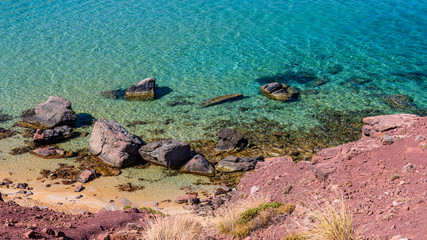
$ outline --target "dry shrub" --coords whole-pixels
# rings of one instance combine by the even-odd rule
[[[358,235],[353,227],[352,220],[352,215],[349,209],[345,204],[343,198],[339,201],[335,201],[335,203],[331,203],[325,200],[322,204],[317,204],[316,208],[311,210],[309,216],[312,222],[305,231],[303,235],[308,239],[317,240],[354,240],[358,239]]]
[[[200,239],[200,235],[202,234],[203,227],[195,217],[196,216],[184,215],[175,215],[170,217],[160,217],[156,218],[149,223],[147,229],[143,235],[145,240],[195,240]]]
[[[249,209],[257,208],[259,205],[268,203],[270,201],[270,197],[265,196],[260,194],[256,195],[253,195],[245,199],[243,199],[224,209],[220,212],[215,220],[215,224],[221,233],[229,233],[237,227],[241,214]]]

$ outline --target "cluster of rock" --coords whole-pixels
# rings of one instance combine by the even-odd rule
[[[277,82],[273,82],[273,83],[266,84],[260,87],[261,92],[268,97],[275,100],[282,101],[289,101],[297,98],[300,92],[298,89],[289,86],[285,84],[282,84]]]
[[[114,120],[108,121],[105,119],[99,119],[95,124],[91,136],[89,147],[89,151],[106,163],[118,167],[127,167],[142,161],[143,160],[164,166],[173,169],[179,169],[182,167],[182,171],[204,175],[213,175],[215,171],[211,163],[202,155],[198,154],[191,158],[192,154],[189,144],[184,142],[173,140],[165,140],[153,142],[144,145],[142,141],[136,136],[131,134]]]
[[[175,140],[165,140],[157,141],[146,144],[139,137],[132,134],[114,120],[109,121],[103,118],[95,122],[89,143],[89,151],[93,156],[97,157],[107,164],[119,168],[129,167],[146,161],[184,172],[210,176],[215,175],[215,167],[202,154],[198,154],[192,151],[188,143]],[[33,137],[33,145],[38,146],[47,145],[60,142],[75,135],[73,127],[77,118],[76,113],[72,110],[70,101],[58,96],[51,96],[47,101],[38,105],[34,109],[30,109],[23,112],[21,119],[25,126],[36,127]],[[248,141],[243,134],[228,128],[222,128],[217,133],[219,141],[215,149],[219,151],[240,151],[248,145]],[[241,157],[229,156],[218,162],[218,167],[225,172],[245,171],[254,169],[258,161],[263,161],[263,157]],[[127,97],[135,99],[140,97],[146,99],[150,96],[154,97],[154,88],[146,86],[154,86],[154,77],[140,81],[127,91]],[[38,156],[48,158],[69,157],[74,155],[55,146],[45,146],[34,150],[30,152]],[[84,183],[94,179],[97,175],[93,169],[87,169],[78,174],[77,181]],[[145,95],[141,92],[150,92]]]
[[[33,136],[33,144],[37,146],[57,143],[66,139],[74,136],[74,132],[73,128],[77,119],[77,115],[73,110],[69,101],[59,96],[50,96],[47,101],[39,104],[35,108],[24,111],[21,116],[22,125],[32,128],[35,128],[36,130]],[[63,156],[67,155],[65,151],[54,147],[35,149],[32,153],[42,157]]]

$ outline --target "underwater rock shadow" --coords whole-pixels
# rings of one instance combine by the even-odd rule
[[[76,128],[85,127],[83,126],[88,126],[92,125],[95,119],[91,114],[87,113],[81,113],[77,114],[77,119],[75,124]]]
[[[274,75],[270,76],[266,76],[258,78],[255,81],[262,85],[274,82],[284,83],[288,84],[290,82],[296,82],[300,84],[308,84],[315,81],[319,79],[316,75],[310,72],[298,72],[288,71],[285,73],[278,73]]]
[[[173,91],[171,88],[167,87],[156,87],[155,90],[155,99],[160,99]]]

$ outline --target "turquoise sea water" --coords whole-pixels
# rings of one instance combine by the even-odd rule
[[[10,1],[0,0],[0,111],[15,118],[0,125],[9,126],[17,121],[22,111],[44,101],[51,95],[59,95],[71,101],[77,114],[90,114],[95,118],[113,119],[124,125],[134,120],[155,122],[147,125],[128,127],[130,131],[147,139],[158,137],[191,140],[203,138],[207,127],[217,120],[226,119],[247,122],[260,118],[265,118],[285,124],[291,128],[303,128],[308,130],[319,123],[311,116],[323,109],[346,110],[379,109],[387,113],[408,112],[404,109],[392,109],[380,99],[385,94],[404,94],[412,97],[419,108],[427,108],[427,67],[426,63],[427,43],[427,1],[423,0],[310,0],[306,1],[296,0],[203,0],[85,1],[70,0],[58,1]],[[159,98],[150,102],[135,102],[104,98],[99,92],[110,90],[125,89],[137,81],[150,76],[156,77],[160,91]],[[259,93],[260,78],[277,76],[281,74],[279,80],[302,90],[316,89],[319,94],[301,95],[298,101],[287,103],[271,101]],[[211,97],[242,92],[247,98],[206,108],[199,107],[199,103]],[[187,100],[186,105],[169,106],[167,102]],[[329,79],[328,83],[317,87],[315,78]],[[368,80],[363,84],[350,80],[356,78]],[[161,124],[167,119],[171,119],[167,125]],[[160,128],[162,131],[147,131]]]

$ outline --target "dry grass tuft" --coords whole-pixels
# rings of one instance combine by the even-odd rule
[[[307,239],[318,240],[354,240],[359,239],[358,235],[353,227],[352,220],[352,215],[349,209],[345,204],[343,199],[340,201],[336,201],[336,204],[328,202],[318,205],[316,209],[311,211],[309,216],[312,222],[308,227],[308,228],[303,234]]]
[[[215,220],[215,224],[221,233],[229,233],[237,227],[239,219],[241,216],[241,214],[249,209],[255,208],[262,204],[266,204],[270,201],[270,197],[262,195],[254,195],[256,196],[251,196],[245,199],[243,199],[236,203],[232,206],[224,209],[220,212]]]
[[[148,224],[147,230],[143,234],[145,240],[195,240],[200,239],[200,235],[202,234],[203,227],[195,217],[190,215],[176,215],[169,217],[160,217],[156,218]]]

